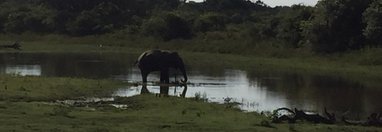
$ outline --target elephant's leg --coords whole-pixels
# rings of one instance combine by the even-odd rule
[[[165,83],[164,77],[165,78],[163,71],[161,71],[160,76],[160,83]]]
[[[184,85],[184,89],[181,95],[180,96],[184,98],[185,98],[185,97],[187,90],[187,85]]]
[[[165,86],[160,86],[160,95],[168,96],[169,94],[169,86],[163,85]]]
[[[169,73],[167,72],[166,71],[165,82],[166,83],[168,84],[169,82]]]
[[[149,90],[147,89],[147,85],[145,84],[142,85],[141,94],[145,94],[149,93]]]
[[[147,83],[147,80],[148,72],[145,72],[141,70],[141,74],[143,83]]]
[[[161,70],[160,79],[161,83],[169,83],[169,70],[167,69],[163,69],[165,70]]]

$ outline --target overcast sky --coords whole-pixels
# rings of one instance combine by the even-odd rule
[[[317,2],[319,0],[262,0],[264,3],[272,7],[277,6],[289,6],[295,4],[301,4],[314,6]],[[189,0],[192,1],[201,2],[204,0]],[[252,0],[255,1],[257,0]]]

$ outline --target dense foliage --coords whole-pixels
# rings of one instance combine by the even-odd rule
[[[362,33],[366,25],[364,23],[362,14],[370,4],[370,0],[325,0],[323,1],[319,1],[315,9],[314,16],[315,18],[311,20],[312,27],[310,31],[312,45],[314,50],[320,52],[329,52],[344,51],[350,49],[359,49],[364,47],[364,37]]]
[[[73,36],[82,36],[121,32],[128,36],[136,36],[153,37],[165,41],[176,39],[190,39],[243,40],[248,43],[254,45],[259,42],[272,40],[272,46],[282,48],[305,48],[320,53],[329,53],[360,49],[368,47],[380,47],[382,42],[377,40],[382,36],[382,0],[320,0],[315,7],[300,5],[294,5],[290,7],[269,7],[261,1],[239,0],[206,0],[202,3],[190,2],[183,0],[69,0],[0,0],[0,32],[4,34],[18,34],[28,32],[43,34],[61,34]]]

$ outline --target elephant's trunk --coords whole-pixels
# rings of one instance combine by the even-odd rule
[[[186,83],[188,79],[187,76],[186,72],[184,67],[180,69],[183,75],[184,79],[185,80],[180,80],[185,83]]]
[[[184,83],[186,83],[188,79],[185,68],[183,61],[180,59],[179,61],[178,68],[182,74],[184,78],[184,80],[180,80]]]

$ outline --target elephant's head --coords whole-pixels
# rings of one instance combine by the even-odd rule
[[[168,58],[171,60],[169,60],[171,67],[172,67],[176,69],[179,69],[182,74],[184,78],[184,80],[180,80],[185,83],[185,81],[186,83],[188,79],[187,76],[184,63],[182,59],[182,57],[181,59],[177,52],[172,52],[170,53]]]

